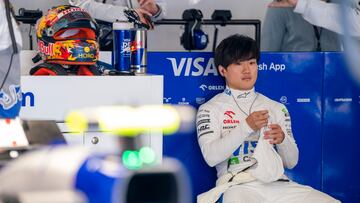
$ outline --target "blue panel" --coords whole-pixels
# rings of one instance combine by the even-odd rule
[[[148,59],[149,69],[149,73],[164,75],[164,103],[179,104],[190,104],[196,107],[205,102],[205,101],[223,90],[224,86],[224,82],[222,78],[218,76],[218,73],[213,60],[212,53],[196,52],[182,52],[178,53],[170,52],[159,52],[154,53],[149,53]]]
[[[346,203],[360,202],[360,176],[358,175],[360,170],[360,149],[359,145],[360,141],[360,88],[352,79],[344,62],[343,55],[336,53],[326,53],[325,58],[325,65],[324,96],[325,100],[324,105],[324,119],[323,154],[324,171],[323,172],[323,187],[324,191]]]
[[[262,54],[259,64],[259,74],[258,81],[256,85],[257,91],[261,92],[269,97],[286,105],[291,115],[293,132],[296,141],[300,152],[298,165],[292,170],[287,171],[287,174],[295,181],[299,183],[309,185],[317,189],[321,189],[321,110],[322,78],[324,62],[323,53],[310,53],[300,52],[298,53],[266,53]]]
[[[0,118],[14,118],[18,116],[19,114],[22,101],[21,100],[21,90],[20,86],[16,85],[11,85],[7,91],[6,92],[2,90],[0,92]],[[5,93],[7,92],[11,93],[9,94]]]
[[[300,160],[298,166],[287,174],[295,181],[320,189],[321,183],[321,110],[322,75],[324,63],[323,54],[315,53],[298,53],[280,54],[264,53],[259,64],[259,77],[256,89],[274,100],[281,101],[286,104],[292,116],[294,134],[300,150]],[[213,62],[212,53],[197,52],[185,53],[162,52],[160,53],[149,53],[149,73],[164,75],[164,103],[179,104],[189,104],[197,107],[224,89],[224,81],[218,74]],[[164,155],[177,158],[184,163],[191,177],[194,196],[213,187],[216,179],[214,169],[210,169],[203,160],[195,134],[189,135],[177,135],[164,138]]]
[[[116,166],[118,170],[115,172],[118,172],[120,177],[121,177],[121,173],[125,178],[120,178],[117,176],[110,175],[111,173],[105,173],[104,170],[106,162],[105,157],[97,156],[91,156],[86,159],[80,166],[76,175],[74,178],[74,189],[82,192],[86,197],[88,203],[104,203],[119,202],[119,197],[115,197],[112,195],[113,193],[118,194],[117,192],[114,192],[114,188],[122,187],[123,179],[127,179],[124,174],[130,173],[120,166]],[[98,168],[92,167],[95,163]]]

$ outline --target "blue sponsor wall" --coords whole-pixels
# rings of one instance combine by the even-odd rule
[[[322,110],[321,106],[322,90],[322,76],[324,64],[324,58],[322,53],[305,53],[291,53],[287,54],[281,53],[266,53],[261,55],[261,59],[259,63],[259,76],[256,85],[256,89],[260,92],[274,100],[283,103],[288,109],[290,113],[292,122],[293,133],[298,146],[300,155],[298,165],[293,169],[287,171],[287,175],[293,180],[299,183],[309,185],[317,189],[321,189],[321,116]]]
[[[323,190],[346,203],[360,202],[360,147],[360,86],[353,79],[347,68],[342,55],[335,53],[325,53],[324,91],[324,114],[323,137]]]

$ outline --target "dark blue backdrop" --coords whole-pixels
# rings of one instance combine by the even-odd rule
[[[348,71],[342,55],[335,53],[325,53],[324,91],[324,99],[323,140],[323,190],[344,202],[360,202],[360,157],[359,159],[360,151],[360,87],[355,82]]]
[[[360,158],[354,158],[360,150],[354,146],[360,141],[357,124],[360,119],[359,107],[360,93],[359,89],[354,83],[350,82],[339,53],[303,53],[263,53],[259,65],[259,77],[256,86],[256,90],[273,99],[286,105],[292,117],[293,130],[300,152],[300,159],[298,165],[292,170],[286,172],[292,179],[300,183],[309,185],[317,189],[323,190],[344,202],[360,202],[358,191],[360,191],[358,171]],[[149,54],[149,73],[164,75],[164,103],[179,104],[188,104],[197,107],[224,89],[224,82],[217,72],[213,62],[212,53],[196,52],[189,53],[155,52]],[[195,132],[190,135],[178,134],[164,138],[164,155],[177,158],[182,161],[191,177],[194,200],[197,194],[204,192],[213,187],[216,177],[214,169],[208,167],[202,158]],[[344,102],[348,97],[353,98],[351,102]],[[334,97],[345,98],[334,101]]]

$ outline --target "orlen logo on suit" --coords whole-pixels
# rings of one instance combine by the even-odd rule
[[[236,115],[235,114],[233,111],[225,111],[224,114],[226,116],[231,119],[224,119],[223,122],[225,124],[236,124],[240,123],[239,120],[236,120],[232,118]]]
[[[181,59],[173,58],[167,58],[171,63],[173,70],[175,76],[208,76],[210,75],[217,76],[218,74],[217,70],[214,63],[214,58],[209,58],[209,60],[205,61],[205,58],[199,57],[197,58],[179,58]]]

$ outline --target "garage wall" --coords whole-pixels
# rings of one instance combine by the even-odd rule
[[[266,11],[266,6],[271,0],[220,0],[165,0],[167,3],[167,13],[166,18],[181,18],[183,10],[190,8],[196,8],[202,10],[205,18],[208,20],[215,9],[222,9],[231,10],[234,19],[258,19],[262,20]],[[183,31],[184,30],[179,26],[171,25],[169,26],[162,25],[157,27],[154,31],[149,32],[149,50],[152,51],[185,51],[180,44],[179,38]],[[41,0],[28,1],[20,0],[12,0],[16,13],[19,8],[34,9],[40,9],[44,11],[53,6],[67,3],[67,0],[57,0],[53,1]],[[250,36],[254,36],[254,28],[250,26],[229,26],[225,27],[220,27],[218,41],[232,34],[239,33],[246,34]],[[29,42],[28,37],[29,29],[29,25],[22,25],[21,28],[23,34],[24,44],[24,49],[29,49]],[[203,30],[209,34],[210,42],[207,49],[204,51],[211,51],[214,26],[204,26]]]

